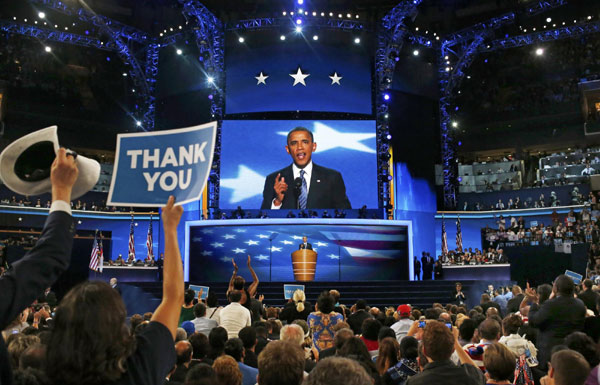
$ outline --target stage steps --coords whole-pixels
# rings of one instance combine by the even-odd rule
[[[410,304],[414,307],[422,308],[429,308],[435,301],[444,304],[452,301],[452,292],[454,288],[455,281],[355,281],[351,282],[312,282],[304,283],[307,300],[314,304],[319,294],[324,290],[337,289],[341,294],[340,302],[349,307],[359,299],[365,299],[369,305],[379,307],[392,306],[396,307],[401,304]],[[265,296],[264,303],[268,306],[283,306],[286,301],[283,297],[283,288],[284,282],[260,282],[258,293]],[[211,283],[191,282],[191,284],[207,286],[218,295],[219,304],[223,306],[227,304],[225,297],[228,283]],[[162,292],[162,285],[158,282],[131,283],[136,286],[160,299]],[[467,294],[470,286],[476,286],[481,283],[477,281],[463,281],[463,289]]]

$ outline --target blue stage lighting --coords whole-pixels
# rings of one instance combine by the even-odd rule
[[[304,2],[304,0],[297,0],[298,5],[302,5]]]
[[[301,25],[303,21],[301,18],[297,18],[296,20],[296,24],[299,25]]]
[[[296,26],[295,30],[297,33],[301,33],[302,31],[302,27],[300,26]]]
[[[390,94],[386,93],[384,93],[383,97],[386,101],[390,99]]]

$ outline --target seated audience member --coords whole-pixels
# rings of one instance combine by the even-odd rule
[[[583,356],[578,352],[569,349],[565,349],[556,352],[552,355],[548,372],[549,373],[540,380],[541,385],[584,385],[590,372],[590,366]]]
[[[169,377],[169,381],[184,382],[191,363],[192,359],[193,348],[190,342],[183,340],[185,341],[180,341],[175,344],[175,349],[177,357],[176,363],[177,367],[174,373]]]
[[[405,384],[407,379],[413,376],[419,372],[419,366],[417,362],[418,352],[418,342],[413,336],[406,336],[400,343],[400,350],[399,361],[385,372],[383,376],[383,383],[387,385],[401,385]]]
[[[303,346],[304,342],[304,332],[302,328],[298,325],[291,324],[293,325],[286,325],[281,329],[280,334],[280,341],[287,341],[296,344],[301,347]],[[305,366],[304,370],[308,373],[315,367],[316,363],[307,356],[305,351]]]
[[[518,334],[519,328],[523,325],[523,321],[519,315],[513,314],[504,318],[502,325],[503,335],[498,342],[504,345],[513,353],[518,357],[524,355],[528,358],[531,357],[528,361],[529,367],[537,366],[537,349],[533,343]]]
[[[222,327],[218,327],[211,330],[208,337],[209,339],[210,351],[207,358],[214,360],[223,354],[225,343],[228,339],[228,333],[226,329]]]
[[[307,320],[313,336],[313,348],[316,352],[315,356],[318,357],[318,353],[333,346],[333,337],[335,333],[332,328],[339,322],[343,321],[342,315],[333,311],[335,302],[333,297],[327,292],[323,292],[319,297],[314,312],[309,315]]]
[[[409,378],[406,383],[408,385],[428,385],[432,384],[461,385],[481,385],[485,384],[485,378],[482,372],[469,356],[458,343],[458,330],[454,327],[452,331],[442,323],[438,322],[428,322],[423,331],[422,341],[424,357],[428,363],[423,366],[423,371]],[[454,364],[450,358],[455,350],[460,360],[461,365]]]
[[[488,309],[492,307],[496,308],[499,314],[501,311],[501,309],[499,304],[492,301],[489,295],[485,293],[481,295],[481,300],[480,305],[483,309],[483,313],[486,314]]]
[[[564,344],[570,349],[578,352],[583,355],[586,360],[591,368],[596,368],[600,362],[600,358],[599,354],[597,350],[597,345],[590,337],[585,334],[581,332],[575,332],[566,337]],[[598,378],[596,375],[595,379],[597,382]]]
[[[600,316],[593,316],[591,317],[586,317],[584,323],[584,327],[583,329],[586,334],[592,338],[592,340],[597,341],[600,339]],[[596,308],[600,310],[600,299],[599,297],[596,303]]]
[[[218,378],[217,380],[216,374],[212,366],[203,363],[193,366],[187,373],[184,385],[212,385],[217,384]]]
[[[357,337],[353,337],[346,341],[337,354],[339,356],[353,359],[363,366],[363,367],[372,378],[377,385],[380,381],[380,377],[377,371],[377,369],[363,341]]]
[[[255,352],[258,357],[263,348],[271,341],[268,337],[269,328],[268,324],[264,321],[259,321],[254,323],[252,327],[253,327],[256,333],[257,339],[257,343],[255,348]]]
[[[200,303],[196,304],[193,309],[195,318],[192,321],[195,327],[195,331],[203,334],[207,336],[209,335],[210,331],[214,328],[218,326],[217,321],[213,320],[206,317],[206,305],[200,302]]]
[[[585,289],[580,293],[576,296],[586,305],[587,309],[589,309],[593,311],[595,315],[598,315],[598,312],[596,308],[596,302],[600,296],[600,295],[592,290],[593,282],[589,279],[583,280],[583,288]]]
[[[400,349],[400,345],[395,338],[386,337],[380,342],[376,362],[376,367],[378,372],[381,377],[387,372],[387,370],[394,366],[398,363]]]
[[[336,331],[334,337],[334,345],[330,348],[321,351],[319,356],[319,360],[326,359],[324,358],[335,356],[340,349],[346,341],[354,336],[353,331],[348,327],[344,327],[346,328],[341,328]],[[346,322],[342,322],[335,326],[338,326]]]
[[[354,306],[354,312],[346,319],[349,325],[356,335],[360,335],[362,331],[362,327],[364,320],[374,317],[367,311],[367,302],[362,299],[358,300]]]
[[[347,358],[339,357],[333,357],[320,361],[312,372],[311,372],[303,383],[303,385],[368,385],[372,383],[372,379],[367,373],[363,367],[355,361]]]
[[[344,305],[339,303],[341,295],[339,291],[334,289],[333,289],[329,291],[329,294],[333,296],[335,302],[334,311],[339,313],[343,316],[345,320],[349,314],[349,309]]]
[[[258,341],[256,332],[254,328],[250,326],[241,329],[237,336],[242,340],[244,347],[244,362],[245,364],[254,368],[258,368],[257,356],[255,352],[255,349]]]
[[[480,324],[478,329],[481,340],[477,343],[470,344],[463,347],[463,348],[483,372],[485,372],[485,367],[483,364],[483,355],[488,346],[498,341],[501,335],[501,326],[496,320],[489,318]]]
[[[174,340],[184,295],[183,290],[184,285],[182,263],[177,238],[177,229],[183,210],[181,206],[175,206],[172,195],[162,211],[165,240],[165,257],[162,301],[154,313],[151,321],[145,329],[134,338],[125,325],[126,309],[120,296],[107,283],[94,281],[81,283],[69,291],[56,311],[53,330],[47,347],[47,375],[54,384],[152,383],[157,384],[162,382],[175,363]]]
[[[290,385],[299,385],[303,382],[305,360],[304,353],[300,347],[290,342],[282,341],[273,341],[268,344],[259,355],[258,360],[258,376],[257,381],[258,385],[279,385],[283,384]]]
[[[306,320],[311,312],[311,307],[310,303],[306,302],[304,291],[300,290],[296,290],[293,294],[293,298],[285,305],[279,316],[279,319],[288,323],[286,324],[292,324],[294,320],[299,319]]]
[[[411,314],[411,309],[410,305],[400,305],[397,310],[397,313],[400,319],[390,327],[396,332],[396,337],[399,343],[402,338],[406,335],[411,326],[413,322],[410,318]]]
[[[222,355],[215,360],[212,366],[217,378],[215,385],[242,385],[242,380],[243,376],[241,372],[235,359],[230,356],[226,355]]]
[[[238,338],[230,338],[225,344],[224,353],[234,358],[238,365],[239,369],[242,374],[242,385],[252,385],[256,384],[256,377],[258,373],[257,369],[249,366],[244,363],[244,348],[242,340]]]
[[[40,344],[40,338],[34,335],[27,335],[23,333],[14,334],[14,338],[11,338],[9,343],[7,345],[7,349],[10,359],[11,366],[14,368],[18,368],[21,355],[28,348],[35,345]]]
[[[196,332],[189,337],[189,341],[192,345],[192,361],[194,365],[201,363],[205,363],[212,366],[213,361],[207,357],[210,351],[210,347],[209,340],[207,336],[201,333]]]
[[[12,264],[11,269],[4,273],[0,278],[0,330],[4,330],[28,306],[67,269],[70,262],[71,252],[75,229],[70,207],[72,188],[78,176],[78,170],[73,156],[66,157],[66,150],[60,148],[51,168],[52,198],[52,204],[40,237],[33,248],[26,253],[20,260]],[[10,366],[4,338],[0,338],[0,384],[12,384],[12,371]]]
[[[184,297],[184,304],[182,305],[180,317],[179,322],[179,326],[186,321],[190,321],[194,319],[194,308],[193,301],[196,296],[196,292],[191,289],[186,289]]]
[[[180,328],[182,329],[186,332],[186,336],[182,339],[188,339],[189,337],[190,336],[195,333],[195,326],[193,322],[189,321],[184,321],[181,326]]]
[[[371,356],[372,357],[376,356],[378,352],[379,347],[378,336],[379,331],[381,328],[381,323],[374,319],[370,319],[368,318],[364,320],[362,327],[362,332],[360,338],[364,343]]]
[[[566,336],[575,331],[581,331],[583,327],[586,311],[585,305],[578,299],[574,298],[574,294],[575,286],[572,279],[565,275],[561,275],[556,278],[553,288],[556,297],[548,300],[540,306],[538,305],[539,299],[538,295],[531,289],[527,289],[526,293],[528,301],[533,302],[529,311],[529,325],[539,328],[539,334],[537,338],[538,356],[539,365],[541,369],[545,369],[550,357],[551,350],[556,344],[561,344]]]
[[[230,338],[235,338],[243,327],[250,326],[251,324],[251,315],[249,310],[240,304],[242,297],[242,292],[239,290],[234,290],[229,293],[230,304],[221,310],[219,317],[219,325],[227,330],[228,336]]]
[[[515,373],[515,368],[516,358],[515,354],[502,344],[498,343],[493,343],[486,348],[483,358],[483,362],[486,369],[485,376],[488,384],[512,384],[512,380]]]

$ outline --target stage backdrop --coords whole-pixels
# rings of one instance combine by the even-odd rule
[[[278,33],[257,31],[244,35],[245,42],[241,45],[235,32],[228,34],[227,39],[225,63],[226,73],[226,114],[272,111],[318,111],[372,114],[371,79],[371,57],[367,52],[365,44],[355,44],[353,35],[343,31],[329,31],[322,33],[318,40],[312,40],[312,36],[318,32],[304,34],[292,32],[282,41]],[[290,74],[298,74],[299,69],[303,77],[295,78],[302,83],[297,82]]]
[[[221,174],[221,185],[220,207],[226,209],[236,208],[238,205],[244,208],[261,208],[262,194],[266,176],[291,164],[292,160],[285,148],[287,133],[292,129],[299,126],[307,128],[313,132],[317,147],[311,158],[315,164],[334,169],[341,173],[346,187],[347,195],[353,208],[359,208],[365,205],[370,208],[377,208],[377,184],[375,122],[362,120],[345,121],[329,120],[306,121],[302,120],[285,121],[277,120],[243,121],[239,120],[223,121],[222,131]]]
[[[406,280],[409,276],[408,256],[412,250],[411,222],[406,221],[300,219],[296,220],[282,219],[259,220],[202,221],[186,222],[185,276],[188,282],[223,282],[229,280],[233,269],[231,259],[235,260],[240,269],[238,273],[248,280],[252,279],[246,265],[248,254],[252,259],[252,265],[261,281],[294,282],[291,254],[298,249],[304,235],[318,255],[314,281],[391,280]]]

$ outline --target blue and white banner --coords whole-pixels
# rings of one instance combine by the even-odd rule
[[[284,284],[284,299],[288,300],[293,298],[293,295],[296,290],[300,290],[304,292],[305,291],[305,287],[304,285]]]
[[[193,285],[189,285],[189,288],[195,291],[197,297],[202,289],[202,294],[199,299],[205,300],[207,298],[209,291],[209,287],[207,286]]]
[[[184,204],[199,199],[205,186],[211,167],[216,136],[217,122],[213,122],[192,127],[164,131],[124,134],[119,134],[117,138],[116,157],[107,205],[120,206],[154,207],[164,205],[170,195],[174,195],[178,204]]]

